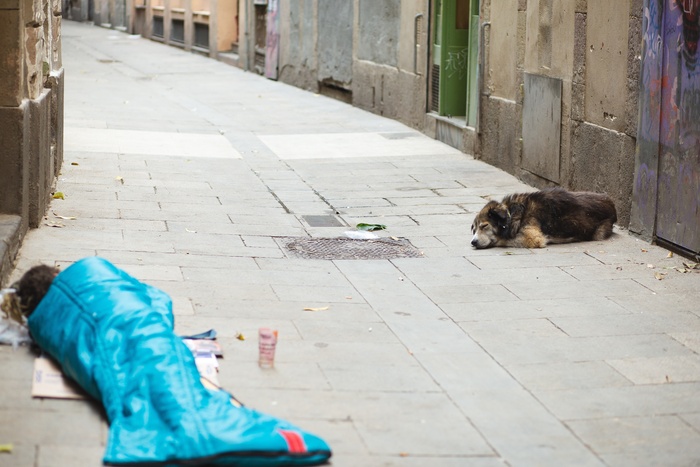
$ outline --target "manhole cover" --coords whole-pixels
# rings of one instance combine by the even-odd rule
[[[400,239],[396,240],[385,238],[374,240],[357,240],[346,238],[317,238],[295,237],[276,237],[278,242],[291,257],[310,259],[343,260],[384,259],[407,258],[419,258],[423,257],[422,253],[417,249],[406,239]]]

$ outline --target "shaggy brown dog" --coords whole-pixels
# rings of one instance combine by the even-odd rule
[[[560,188],[552,188],[536,192],[508,195],[500,203],[495,201],[488,202],[475,218],[472,227],[473,237],[471,243],[475,248],[480,249],[497,246],[506,247],[541,248],[551,243],[564,243],[606,239],[611,236],[613,225],[617,220],[616,209],[610,197],[604,194],[589,192],[570,192]]]

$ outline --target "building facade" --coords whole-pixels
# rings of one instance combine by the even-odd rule
[[[0,52],[3,58],[0,62],[0,239],[0,282],[4,281],[11,270],[22,238],[30,227],[37,227],[42,220],[50,199],[51,190],[63,160],[63,92],[64,74],[61,59],[61,42],[60,37],[62,12],[60,0],[6,0],[0,3]]]

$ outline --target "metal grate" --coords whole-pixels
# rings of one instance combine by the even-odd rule
[[[356,260],[408,258],[422,258],[423,254],[406,239],[400,239],[394,240],[386,238],[375,240],[357,240],[346,238],[317,238],[295,237],[277,237],[276,241],[280,244],[290,257],[309,259],[340,260]]]
[[[176,19],[172,19],[171,24],[171,38],[170,36],[171,41],[179,43],[184,43],[185,41],[184,20]]]
[[[164,26],[163,17],[161,16],[154,16],[153,18],[152,29],[153,27],[152,34],[154,37],[163,38],[164,36]]]
[[[439,112],[439,92],[440,70],[440,66],[433,63],[431,78],[431,111]]]
[[[209,25],[198,23],[194,23],[194,45],[198,47],[205,48],[209,49]]]

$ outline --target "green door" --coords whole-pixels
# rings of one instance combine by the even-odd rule
[[[433,63],[439,67],[439,98],[438,113],[442,116],[459,116],[466,117],[467,123],[472,124],[476,121],[476,102],[478,98],[476,77],[477,73],[478,41],[478,16],[479,4],[478,0],[437,0],[435,12],[435,34],[433,46]]]

